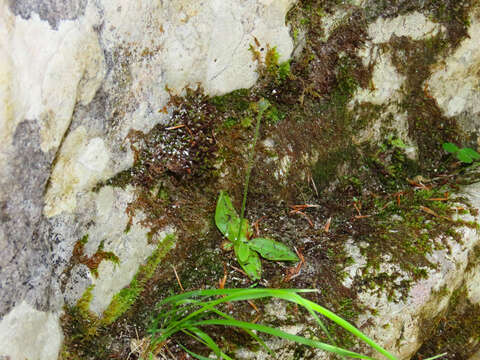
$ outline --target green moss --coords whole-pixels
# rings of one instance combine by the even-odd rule
[[[427,318],[423,319],[424,324],[421,328],[423,331],[424,343],[413,359],[418,360],[430,356],[446,352],[448,359],[467,359],[480,349],[480,305],[471,303],[467,297],[467,288],[463,286],[453,292],[450,298],[448,309],[443,313],[433,319]]]
[[[120,263],[119,262],[119,258],[112,252],[108,252],[103,250],[104,246],[104,241],[101,241],[98,247],[96,252],[90,257],[84,254],[84,247],[88,240],[88,233],[80,240],[76,243],[74,247],[71,261],[72,265],[78,263],[86,265],[94,276],[98,278],[98,267],[100,263],[104,260],[110,261],[116,264]]]
[[[87,244],[89,236],[88,234],[87,234],[83,236],[82,239],[79,240],[79,244],[83,245]]]
[[[77,302],[76,307],[78,311],[83,317],[87,318],[91,316],[91,313],[89,309],[89,306],[93,296],[92,292],[95,286],[96,285],[90,285],[86,290],[81,297]]]
[[[114,296],[110,304],[103,314],[102,321],[102,325],[108,325],[112,323],[121,315],[130,308],[140,295],[144,288],[147,282],[152,276],[161,260],[174,244],[176,239],[174,235],[167,235],[148,259],[144,265],[141,265],[128,287],[123,289]]]
[[[212,104],[221,112],[228,112],[232,111],[241,112],[245,111],[250,107],[250,102],[248,99],[249,93],[249,89],[239,89],[225,95],[213,97],[208,101]]]

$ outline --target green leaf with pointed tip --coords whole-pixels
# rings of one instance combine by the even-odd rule
[[[233,222],[239,223],[240,219],[233,206],[229,196],[225,191],[221,191],[218,199],[216,208],[215,217],[215,222],[218,228],[225,237],[229,228],[229,224]],[[237,226],[237,232],[238,230],[238,224]]]
[[[473,162],[473,158],[470,155],[466,148],[461,148],[456,154],[456,156],[461,162],[469,164]]]
[[[240,263],[245,262],[247,261],[249,257],[251,252],[249,247],[248,244],[242,241],[239,241],[237,246],[234,247],[237,258]]]
[[[299,260],[295,253],[292,251],[284,244],[268,238],[256,238],[251,240],[248,244],[251,249],[256,251],[264,258],[269,260],[278,261],[297,261]]]
[[[476,151],[474,149],[468,148],[464,148],[459,151],[462,151],[472,158],[474,160],[480,160],[480,154]]]
[[[240,233],[240,239],[237,239],[237,238],[239,231],[240,222],[240,218],[233,220],[229,223],[227,227],[227,231],[224,235],[233,243],[236,243],[237,241],[238,240],[242,242],[246,242],[247,240],[247,235],[249,227],[248,221],[247,219],[243,219],[242,224],[242,230]]]
[[[249,277],[250,279],[255,280],[259,280],[261,277],[261,262],[258,254],[254,251],[250,251],[248,259],[244,262],[240,261],[239,262],[242,268]]]
[[[455,144],[448,142],[447,143],[443,143],[442,146],[444,150],[450,153],[456,153],[459,149]]]

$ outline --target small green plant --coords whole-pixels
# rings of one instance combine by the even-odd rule
[[[476,160],[480,160],[480,154],[476,151],[470,148],[460,148],[455,145],[455,144],[448,142],[442,144],[443,149],[449,153],[455,155],[458,160],[463,163],[470,164],[474,161]]]
[[[286,245],[268,238],[258,238],[250,239],[251,230],[247,221],[244,217],[249,182],[253,161],[256,143],[258,138],[261,119],[265,111],[270,107],[270,103],[266,99],[261,99],[257,104],[257,118],[254,139],[248,162],[246,177],[244,188],[242,205],[240,217],[237,214],[227,193],[221,190],[217,203],[215,217],[215,222],[218,228],[225,237],[230,241],[230,245],[233,246],[235,254],[239,263],[248,276],[255,281],[261,279],[261,263],[259,255],[266,259],[276,261],[298,261],[297,257]]]
[[[325,326],[318,316],[319,313],[370,346],[389,360],[396,360],[396,358],[351,324],[327,309],[301,296],[300,293],[313,292],[317,290],[279,289],[262,289],[248,288],[246,289],[217,289],[192,291],[166,298],[157,305],[157,309],[162,309],[154,320],[149,332],[151,336],[150,349],[155,349],[163,344],[175,334],[180,332],[186,334],[204,345],[214,353],[218,359],[232,360],[232,358],[222,350],[212,337],[201,328],[205,326],[228,326],[243,330],[271,354],[272,358],[276,358],[274,351],[270,349],[257,333],[263,333],[329,352],[344,357],[363,359],[372,359],[371,357],[347,350],[337,346],[301,336],[290,334],[270,326],[237,320],[220,309],[231,302],[270,298],[282,299],[299,305],[307,310],[325,332]],[[179,343],[179,346],[196,359],[204,360],[209,358],[195,353]],[[437,359],[445,354],[441,354],[426,360]]]
[[[249,277],[254,280],[260,279],[261,275],[261,264],[259,255],[268,260],[279,261],[298,261],[298,257],[284,244],[269,238],[256,238],[249,240],[251,230],[247,220],[239,217],[236,212],[227,193],[222,191],[218,199],[215,216],[215,221],[217,226],[222,233],[230,242],[230,246],[233,246],[238,262]]]
[[[280,63],[279,61],[280,57],[276,47],[271,47],[267,46],[267,52],[265,58],[265,67],[269,74],[273,77],[276,82],[282,82],[291,76],[291,71],[290,62],[288,61]]]

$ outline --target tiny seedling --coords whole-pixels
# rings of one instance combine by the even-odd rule
[[[266,259],[276,261],[298,261],[298,258],[288,247],[281,243],[268,238],[255,238],[250,240],[250,235],[252,232],[244,215],[248,190],[250,175],[253,164],[253,158],[256,144],[259,134],[261,119],[266,110],[271,106],[268,100],[262,98],[255,104],[257,113],[255,133],[252,149],[249,155],[246,177],[244,187],[242,206],[240,217],[236,212],[228,195],[225,191],[221,191],[217,203],[215,215],[215,222],[218,228],[225,237],[230,241],[230,245],[233,246],[235,254],[239,263],[248,276],[253,280],[259,280],[261,277],[261,263],[259,255]]]
[[[463,163],[470,164],[474,161],[476,160],[480,160],[480,154],[476,151],[470,148],[460,148],[455,145],[455,144],[448,142],[442,145],[443,149],[449,153],[455,155],[458,160]]]

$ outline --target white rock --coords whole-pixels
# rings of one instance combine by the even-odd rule
[[[0,4],[0,48],[3,53],[0,57],[7,70],[5,74],[0,73],[0,81],[5,89],[0,94],[0,104],[8,104],[8,116],[3,117],[0,123],[2,136],[10,142],[16,125],[25,119],[36,119],[42,122],[42,150],[45,152],[58,146],[70,122],[75,103],[80,100],[84,105],[92,99],[102,80],[105,72],[103,54],[93,28],[98,19],[86,18],[80,21],[63,21],[58,30],[51,29],[48,23],[39,19],[35,14],[28,20],[13,16],[8,9],[6,4]]]
[[[110,153],[103,139],[98,137],[88,140],[86,128],[81,126],[71,132],[64,142],[61,153],[58,158],[50,179],[50,185],[45,196],[45,203],[44,214],[50,217],[57,215],[64,211],[71,212],[76,208],[76,195],[80,192],[91,189],[98,181],[106,179],[113,174],[107,169],[107,165],[110,159]]]
[[[89,237],[85,249],[85,253],[90,256],[96,252],[100,243],[104,240],[104,251],[113,252],[119,259],[119,264],[103,260],[98,267],[98,278],[92,277],[93,288],[90,309],[100,316],[110,303],[113,296],[129,284],[139,268],[153,252],[157,248],[157,244],[149,244],[147,236],[148,229],[143,227],[139,223],[142,218],[140,214],[135,217],[128,233],[124,231],[127,225],[129,218],[125,211],[128,204],[133,198],[133,189],[129,187],[125,190],[109,187],[103,187],[99,192],[96,199],[97,219],[96,224],[88,232]],[[159,241],[163,240],[167,234],[173,234],[173,228],[165,228],[155,239]]]
[[[469,28],[467,38],[462,41],[460,45],[451,56],[435,65],[431,76],[425,83],[425,87],[435,99],[438,105],[447,116],[455,116],[465,112],[471,116],[480,114],[480,48],[478,45],[478,39],[480,36],[480,16],[474,15],[480,12],[480,6],[472,15],[470,20],[471,24]],[[480,118],[476,124],[480,123]]]
[[[388,301],[384,294],[379,297],[375,294],[367,292],[360,293],[359,298],[362,303],[377,310],[377,315],[361,314],[356,325],[360,326],[368,321],[371,325],[365,330],[375,341],[401,359],[409,359],[418,349],[422,344],[423,338],[421,332],[423,319],[433,319],[448,308],[450,296],[454,290],[461,286],[466,276],[465,272],[468,263],[468,259],[479,239],[478,233],[470,228],[464,227],[460,229],[462,236],[462,244],[452,239],[448,241],[451,251],[443,250],[437,250],[428,256],[428,260],[437,265],[438,269],[429,272],[428,278],[419,281],[412,286],[406,300],[397,303]],[[464,193],[468,199],[475,208],[480,208],[480,183],[466,186]],[[475,298],[477,292],[476,285],[471,285],[468,295]],[[447,294],[438,295],[435,293],[445,288],[449,290]]]
[[[349,288],[351,287],[356,276],[359,270],[365,267],[367,263],[367,259],[361,253],[360,248],[355,245],[352,239],[348,239],[344,245],[344,249],[347,255],[353,259],[353,264],[345,268],[344,267],[344,271],[347,275],[342,282],[343,286]]]
[[[369,102],[373,104],[380,105],[388,102],[392,102],[400,98],[401,94],[400,90],[406,78],[398,72],[392,63],[391,56],[388,52],[382,53],[379,49],[373,58],[375,62],[372,79],[374,89],[359,89],[350,103],[360,102]],[[368,58],[368,54],[364,54],[363,58]]]
[[[465,279],[465,285],[467,290],[467,294],[469,301],[473,304],[480,304],[480,265],[476,265],[478,266],[472,268],[466,276]]]
[[[10,311],[0,322],[0,358],[6,357],[12,360],[50,360],[57,359],[63,339],[63,334],[59,319],[61,314],[38,311],[24,301]]]
[[[445,31],[445,27],[429,20],[422,14],[418,12],[414,12],[410,14],[396,17],[392,19],[387,19],[380,17],[373,23],[368,26],[368,33],[374,44],[388,42],[394,34],[396,37],[405,36],[412,38],[414,40],[418,40],[434,36],[441,32]]]

